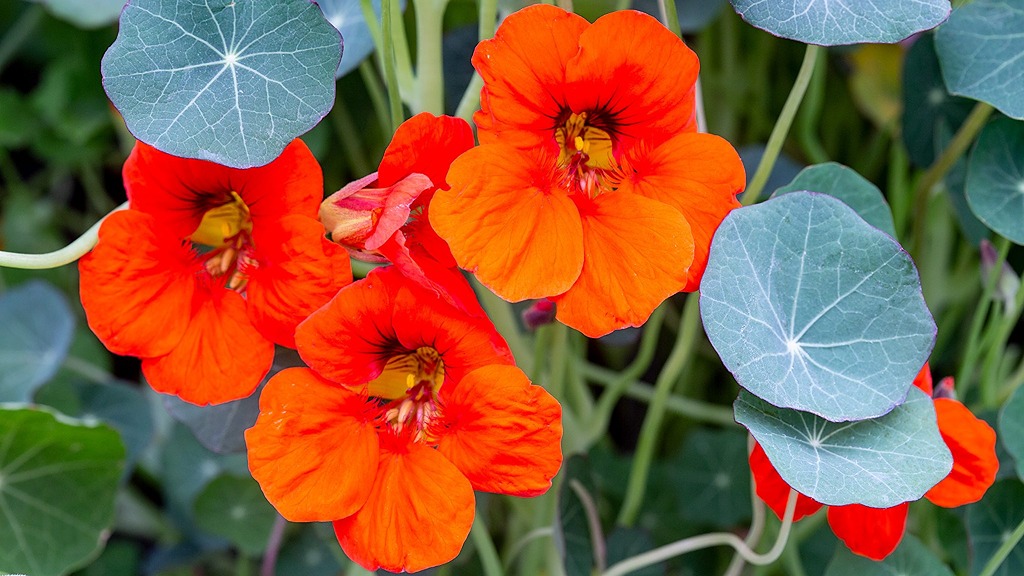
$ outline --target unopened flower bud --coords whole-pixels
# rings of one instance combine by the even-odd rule
[[[994,299],[1003,302],[1008,315],[1015,313],[1015,298],[1020,286],[1020,279],[1009,264],[1004,261],[993,295]],[[983,287],[988,282],[993,268],[999,260],[999,254],[993,245],[988,240],[983,239],[980,246],[981,258],[981,270]]]
[[[547,299],[542,299],[535,302],[522,313],[522,319],[527,328],[531,330],[535,330],[541,326],[550,323],[554,320],[556,311],[554,302]]]

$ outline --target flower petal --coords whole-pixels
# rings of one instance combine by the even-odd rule
[[[566,193],[554,184],[553,158],[536,151],[521,151],[503,144],[490,144],[474,148],[457,159],[448,174],[452,189],[437,191],[430,205],[430,223],[440,236],[447,241],[457,262],[502,298],[513,301],[550,296],[564,292],[575,282],[583,266],[583,233],[578,210]]]
[[[289,368],[275,375],[264,388],[260,397],[260,414],[254,426],[245,432],[250,472],[261,486],[266,497],[287,520],[295,522],[331,521],[351,515],[363,505],[372,487],[378,464],[378,438],[366,398],[318,377],[311,369]]]
[[[952,508],[979,501],[994,481],[1000,464],[996,454],[996,433],[986,422],[974,416],[968,408],[956,400],[940,398],[934,401],[939,429],[943,439],[953,455],[953,468],[949,475],[926,493],[925,497],[936,505]]]
[[[458,555],[471,527],[474,516],[474,495],[469,481],[435,449],[389,434],[381,436],[381,449],[378,469],[369,495],[363,507],[353,515],[334,522],[335,532],[342,547],[349,558],[369,570],[382,568],[391,572],[416,571],[448,562]]]
[[[187,329],[195,285],[195,273],[201,268],[191,251],[176,240],[163,233],[154,217],[134,210],[127,210],[113,213],[100,226],[98,244],[79,261],[81,300],[91,329],[110,351],[116,354],[148,357],[166,355],[178,344]]]
[[[771,463],[763,449],[759,444],[755,443],[754,447],[749,457],[749,461],[758,497],[781,519],[784,515],[791,488],[783,479]],[[823,505],[806,496],[798,494],[794,517],[794,522],[817,512]]]
[[[557,303],[557,319],[591,337],[598,337],[620,328],[642,325],[661,302],[684,287],[688,268],[693,258],[693,241],[687,222],[680,213],[662,203],[637,195],[615,192],[601,195],[579,209],[583,220],[584,266],[577,282],[565,293],[552,298]]]
[[[271,367],[274,353],[273,343],[263,337],[252,325],[247,317],[245,300],[238,294],[215,286],[199,285],[193,297],[192,312],[187,329],[177,346],[167,355],[143,359],[142,370],[150,385],[159,392],[175,395],[188,402],[199,405],[218,404],[246,397],[252,394]]]
[[[689,271],[685,291],[693,291],[697,289],[706,266],[712,237],[725,216],[740,205],[735,196],[745,187],[745,171],[738,154],[728,142],[716,135],[697,133],[680,134],[649,150],[642,146],[629,156],[629,164],[635,172],[623,182],[620,191],[636,193],[674,207],[688,220],[694,240],[694,260]]]
[[[913,385],[925,392],[931,398],[933,394],[933,378],[930,369],[929,364],[926,362],[913,381]]]
[[[380,186],[390,186],[415,173],[426,175],[433,183],[435,188],[446,188],[446,174],[454,159],[474,146],[472,130],[465,120],[449,116],[435,116],[424,111],[414,116],[399,126],[385,152],[378,171]]]
[[[562,462],[561,441],[561,409],[557,401],[542,387],[532,385],[524,373],[514,366],[487,366],[471,372],[451,391],[442,388],[444,407],[443,431],[438,446],[439,451],[469,479],[475,490],[522,496],[536,496],[547,491]]]
[[[857,504],[829,507],[827,515],[829,524],[835,534],[853,553],[878,561],[882,560],[897,548],[903,536],[909,507],[908,503],[903,503],[894,507],[882,509],[872,508]]]

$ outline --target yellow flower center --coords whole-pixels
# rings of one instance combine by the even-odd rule
[[[593,197],[600,193],[602,187],[610,188],[614,187],[619,166],[614,157],[612,138],[608,132],[587,123],[587,112],[571,113],[562,125],[555,128],[555,139],[560,148],[557,166],[565,171],[566,184],[572,189]]]
[[[422,347],[412,352],[394,356],[387,363],[381,375],[369,383],[369,394],[376,397],[391,400],[384,408],[384,421],[398,432],[410,426],[414,428],[413,437],[415,441],[431,441],[430,425],[439,410],[438,399],[438,392],[444,380],[444,363],[438,351],[431,347]]]
[[[225,287],[240,292],[244,289],[248,279],[247,271],[257,264],[251,255],[252,247],[252,222],[249,208],[237,193],[232,191],[227,202],[206,211],[198,227],[189,238],[192,243],[199,246],[204,255],[206,269],[213,277],[226,277]]]

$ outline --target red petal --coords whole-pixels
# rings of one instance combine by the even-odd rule
[[[361,509],[353,515],[334,523],[335,532],[342,547],[349,558],[369,570],[381,568],[393,572],[413,572],[448,562],[458,555],[473,523],[474,513],[474,494],[468,480],[435,449],[387,434],[382,436],[379,466],[369,496]]]
[[[791,487],[783,480],[769,460],[762,447],[755,443],[754,448],[749,457],[749,462],[754,480],[757,494],[774,513],[781,519],[784,515]],[[798,494],[794,517],[794,522],[817,512],[823,505],[806,496]]]
[[[1000,464],[996,455],[996,433],[987,423],[976,417],[959,401],[948,399],[936,399],[934,403],[940,432],[953,457],[953,468],[949,475],[926,493],[925,497],[935,504],[944,507],[955,507],[979,501],[994,481]]]
[[[476,490],[521,496],[535,496],[547,491],[562,462],[561,442],[561,409],[557,401],[541,387],[532,385],[524,373],[514,366],[487,366],[471,372],[452,390],[442,389],[444,408],[443,430],[438,448],[470,481]]]
[[[844,506],[832,506],[827,510],[828,522],[836,536],[854,553],[877,561],[885,558],[897,548],[903,536],[909,507],[908,503],[903,503],[894,507],[882,509],[872,508],[856,504]]]
[[[320,378],[311,370],[303,368],[289,368],[275,375],[264,388],[260,397],[260,414],[254,426],[245,432],[249,466],[252,475],[260,484],[266,497],[285,518],[294,522],[331,521],[351,515],[361,507],[369,494],[378,464],[378,437],[366,399],[344,388]]]
[[[925,392],[931,398],[933,394],[933,380],[929,365],[927,361],[913,381],[913,385]]]
[[[446,177],[449,168],[456,157],[474,146],[472,130],[469,125],[462,119],[449,116],[435,116],[429,113],[424,112],[414,116],[399,126],[384,154],[378,173],[381,186],[389,186],[414,173],[425,174],[433,183],[435,188],[447,188]]]

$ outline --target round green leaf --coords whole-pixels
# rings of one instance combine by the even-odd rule
[[[1012,456],[1016,464],[1017,475],[1024,481],[1024,386],[1017,389],[1000,413],[998,423],[999,436],[1003,445]]]
[[[114,500],[124,461],[124,448],[116,431],[104,426],[91,426],[41,410],[24,408],[18,405],[3,405],[0,409],[0,549],[0,564],[4,569],[39,576],[59,576],[93,556],[107,538],[114,513]]]
[[[647,531],[639,528],[628,528],[617,525],[608,536],[606,542],[606,566],[612,566],[617,563],[652,550],[655,546],[653,539]],[[664,565],[655,564],[629,573],[630,576],[663,576],[665,572]]]
[[[172,417],[186,425],[193,433],[198,441],[209,450],[219,453],[233,453],[245,451],[244,431],[254,425],[259,413],[259,396],[262,386],[249,397],[213,406],[197,406],[170,395],[161,395],[164,406]]]
[[[711,430],[701,428],[689,434],[679,455],[667,463],[664,471],[671,481],[665,482],[680,494],[679,505],[680,516],[689,522],[723,528],[736,526],[750,518],[750,474],[747,462],[747,435],[738,430]]]
[[[74,320],[64,295],[47,283],[40,281],[31,281],[0,295],[0,356],[0,402],[29,402],[36,389],[54,376],[63,362],[71,343],[74,331]]]
[[[804,412],[775,407],[742,390],[734,405],[736,420],[750,431],[785,481],[799,492],[825,505],[844,505],[857,503],[881,509],[917,499],[948,475],[952,467],[952,457],[938,430],[933,402],[929,396],[913,387],[905,402],[881,418],[844,423],[834,423]]]
[[[209,532],[229,539],[245,552],[252,554],[258,554],[264,549],[277,514],[272,505],[268,503],[258,483],[250,477],[223,475],[211,481],[198,496],[194,505],[194,515],[198,526]]]
[[[953,572],[925,546],[912,535],[906,533],[896,550],[882,561],[875,561],[852,553],[846,546],[838,546],[835,554],[824,576],[953,576]]]
[[[895,238],[896,234],[891,210],[880,190],[873,184],[855,171],[839,163],[830,162],[807,167],[801,171],[793,181],[775,191],[775,196],[803,190],[816,192],[835,197],[856,211],[858,215],[868,223]]]
[[[276,565],[277,573],[282,575],[299,574],[306,576],[337,576],[342,570],[342,564],[335,555],[334,549],[338,549],[337,540],[329,524],[324,524],[323,527],[328,528],[330,543],[317,534],[318,525],[303,525],[298,534],[287,540],[281,548]]]
[[[558,495],[557,511],[553,539],[562,559],[566,576],[590,576],[594,566],[593,543],[597,536],[591,533],[585,506],[576,491],[572,489],[572,482],[578,482],[587,493],[592,495],[595,491],[589,462],[585,456],[577,454],[568,459],[563,466],[563,479]]]
[[[731,0],[735,10],[750,24],[778,36],[810,44],[829,46],[859,43],[895,43],[921,31],[931,29],[946,20],[950,12],[950,0],[916,0],[912,2],[901,0],[792,0],[788,1],[768,0]]]
[[[973,552],[972,575],[979,575],[988,561],[1024,518],[1024,484],[1015,479],[1006,479],[995,483],[980,502],[967,506],[967,520],[968,532]],[[1013,549],[993,576],[1018,576],[1024,572],[1024,541],[1020,541]]]
[[[989,123],[983,130],[969,160],[966,184],[966,194],[970,206],[975,215],[991,229],[1017,244],[1024,244],[1024,123],[1002,118]]]
[[[731,212],[715,234],[701,288],[701,313],[706,333],[724,363],[741,386],[774,405],[813,413],[833,422],[880,417],[902,401],[933,346],[936,328],[922,296],[918,276],[912,260],[890,236],[871,226],[841,201],[823,194],[796,192]]]
[[[119,432],[125,445],[128,464],[134,464],[153,439],[154,432],[149,403],[138,388],[117,380],[103,384],[87,382],[77,382],[75,386],[80,400],[81,412],[77,417],[87,420],[98,419],[109,424]]]
[[[1002,0],[976,0],[955,10],[947,22],[936,33],[936,48],[946,85],[950,93],[986,102],[1013,118],[1024,119],[1024,31],[1024,4],[1017,1],[1009,2]]]
[[[37,0],[43,4],[57,17],[82,28],[96,28],[110,24],[116,21],[125,4],[125,0]]]
[[[102,58],[103,86],[135,137],[175,156],[204,159],[239,168],[264,165],[276,158],[292,139],[314,127],[332,107],[335,95],[335,75],[341,56],[340,34],[324,17],[317,5],[305,0],[134,0],[123,10],[118,38]]]

